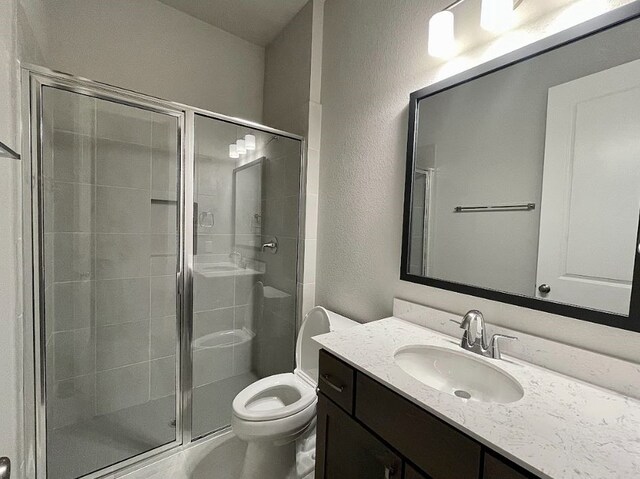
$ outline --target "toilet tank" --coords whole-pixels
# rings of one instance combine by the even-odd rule
[[[315,336],[356,326],[360,323],[357,322],[319,306],[316,306],[308,312],[304,319],[299,332],[296,344],[296,368],[295,373],[301,376],[308,381],[317,384],[319,367],[318,360],[320,345],[311,339]]]

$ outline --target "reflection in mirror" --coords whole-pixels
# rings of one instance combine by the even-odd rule
[[[406,269],[409,274],[618,314],[629,315],[640,199],[640,20],[635,19],[483,76],[425,96],[419,101],[413,161],[409,242]]]

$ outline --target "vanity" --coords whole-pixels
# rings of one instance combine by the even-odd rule
[[[459,339],[395,317],[390,317],[341,332],[331,333],[314,338],[321,346],[320,357],[316,473],[318,479],[351,478],[514,479],[537,478],[640,478],[640,401],[569,377],[507,355],[498,360],[461,350]],[[517,389],[505,392],[500,384],[489,378],[497,389],[497,396],[476,398],[473,388],[469,398],[457,394],[455,384],[468,384],[473,378],[453,378],[451,391],[446,384],[437,385],[402,363],[404,352],[416,349],[427,351],[420,360],[427,362],[431,350],[461,356],[470,361],[478,361],[521,386],[520,398]],[[447,365],[442,369],[455,372],[455,366]],[[479,372],[478,379],[486,378],[485,373]]]
[[[436,417],[412,403],[382,384],[323,350],[320,354],[320,373],[325,380],[320,383],[320,393],[318,405],[318,431],[319,443],[316,472],[319,478],[358,477],[403,478],[407,479],[452,478],[522,479],[535,477]],[[328,381],[340,381],[338,386]]]

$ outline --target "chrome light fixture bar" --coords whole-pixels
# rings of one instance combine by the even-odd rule
[[[431,56],[442,58],[450,58],[455,52],[454,14],[451,10],[468,0],[456,0],[441,11],[433,15],[429,21],[428,51]],[[513,12],[524,0],[482,0],[480,24],[484,30],[496,33],[506,30],[512,25],[513,19]]]

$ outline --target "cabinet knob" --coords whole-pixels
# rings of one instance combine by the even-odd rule
[[[551,287],[549,285],[545,284],[541,284],[538,288],[539,292],[543,294],[547,294],[551,291]]]

